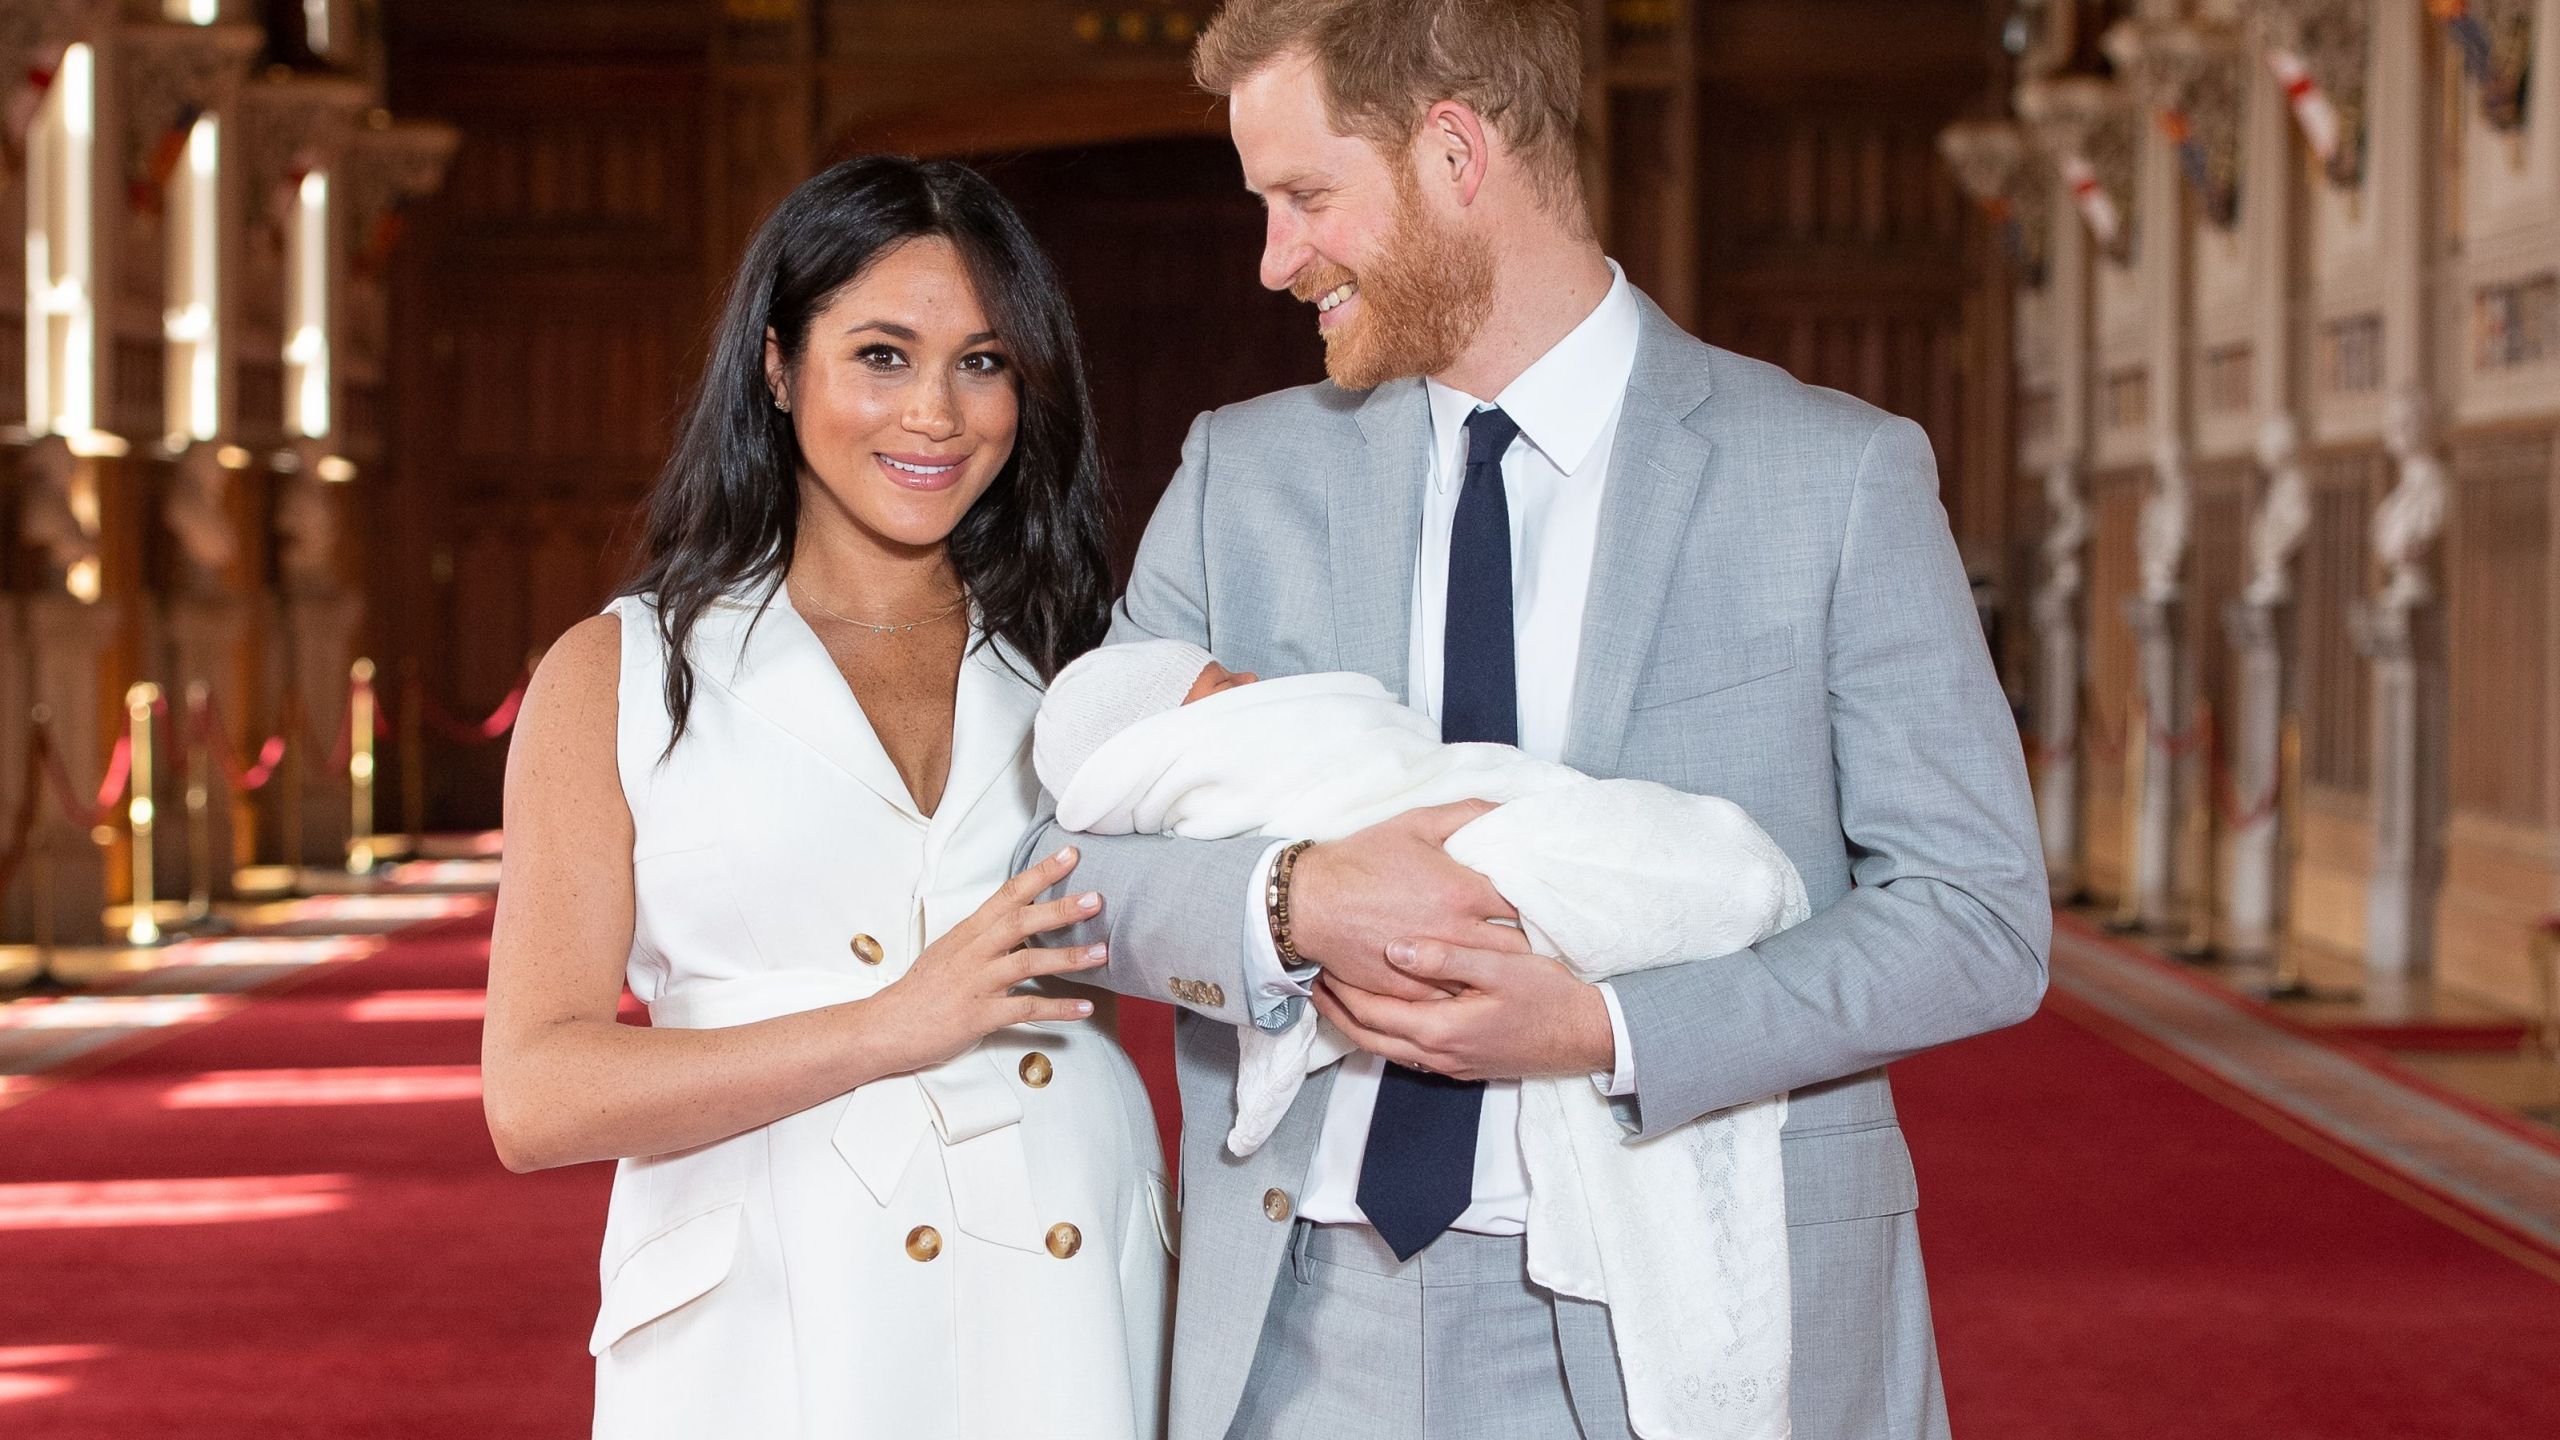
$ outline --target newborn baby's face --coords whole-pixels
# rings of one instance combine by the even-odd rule
[[[1250,672],[1231,672],[1217,662],[1212,661],[1204,667],[1183,700],[1185,706],[1217,693],[1257,682],[1259,676]]]

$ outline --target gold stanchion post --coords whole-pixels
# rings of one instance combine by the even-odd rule
[[[374,784],[376,769],[376,711],[373,684],[377,671],[372,659],[360,658],[352,665],[350,693],[350,745],[349,768],[351,804],[350,831],[346,868],[353,875],[369,874],[376,866]]]
[[[131,911],[126,933],[128,943],[137,946],[156,945],[162,938],[156,915],[154,861],[155,815],[152,755],[152,712],[162,693],[157,685],[144,681],[129,688],[126,698],[130,743],[128,810],[132,886]]]

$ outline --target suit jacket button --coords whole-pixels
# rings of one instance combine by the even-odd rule
[[[1268,1219],[1275,1222],[1287,1221],[1292,1213],[1291,1199],[1286,1192],[1278,1188],[1268,1189],[1263,1198],[1263,1211]]]
[[[1023,1056],[1018,1067],[1020,1078],[1025,1085],[1034,1089],[1047,1087],[1053,1077],[1054,1069],[1052,1062],[1043,1052],[1033,1051]]]
[[[875,938],[868,934],[856,934],[851,941],[851,951],[863,964],[875,966],[881,964],[884,958],[883,948]]]
[[[1070,1258],[1080,1251],[1081,1243],[1080,1229],[1071,1223],[1061,1223],[1051,1227],[1046,1236],[1046,1247],[1053,1256],[1062,1260]]]
[[[921,1262],[928,1262],[934,1259],[941,1253],[942,1239],[937,1230],[930,1226],[918,1226],[908,1233],[905,1243],[906,1251],[912,1259]]]

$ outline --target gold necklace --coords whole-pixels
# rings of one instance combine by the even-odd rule
[[[803,597],[811,608],[834,620],[878,634],[899,634],[909,632],[950,615],[964,604],[967,598],[965,593],[948,605],[921,618],[901,624],[879,624],[844,615],[810,598]]]

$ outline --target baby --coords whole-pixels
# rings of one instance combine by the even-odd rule
[[[1808,914],[1803,884],[1782,850],[1735,804],[1649,782],[1595,779],[1504,745],[1441,742],[1436,724],[1364,674],[1324,673],[1265,680],[1229,671],[1196,645],[1154,640],[1098,649],[1065,668],[1051,684],[1036,724],[1033,761],[1064,828],[1085,833],[1332,840],[1414,808],[1479,798],[1499,805],[1449,837],[1446,853],[1488,877],[1514,907],[1533,946],[1588,980],[1746,949]],[[1550,1289],[1609,1304],[1639,1435],[1737,1437],[1786,1434],[1788,1291],[1779,1138],[1784,1096],[1740,1106],[1632,1146],[1595,1087],[1578,1076],[1523,1081],[1519,1136],[1530,1180],[1530,1273]],[[1274,1033],[1240,1027],[1236,1119],[1226,1143],[1240,1157],[1268,1140],[1308,1074],[1347,1055],[1350,1045],[1318,1017]]]

